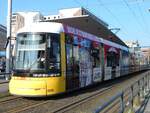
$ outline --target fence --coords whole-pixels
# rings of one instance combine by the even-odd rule
[[[134,83],[129,87],[123,91],[119,93],[113,97],[107,102],[105,103],[97,109],[96,109],[95,113],[140,113],[144,111],[142,111],[144,106],[145,106],[145,103],[147,103],[148,99],[147,97],[150,95],[150,81],[149,83],[150,79],[150,71],[148,71],[143,74],[142,78],[137,81]]]

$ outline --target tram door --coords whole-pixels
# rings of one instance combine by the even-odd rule
[[[72,90],[78,88],[79,88],[79,56],[78,54],[79,48],[78,46],[73,44],[73,38],[67,35],[66,38],[66,42],[65,40],[66,44],[66,86],[67,90]]]

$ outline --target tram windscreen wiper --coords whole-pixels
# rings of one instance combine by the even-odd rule
[[[34,64],[39,62],[41,58],[40,56],[38,59],[34,60],[27,70],[29,70],[30,73],[31,69],[34,65]]]
[[[44,60],[45,62],[45,57],[43,56],[45,56],[43,51],[38,51],[38,53],[36,59],[31,62],[28,66],[27,70],[30,72],[32,69],[33,71],[33,67],[35,70],[43,70],[45,66],[44,63],[45,63]]]

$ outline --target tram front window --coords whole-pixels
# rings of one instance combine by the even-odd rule
[[[47,41],[47,58],[48,62],[46,62],[48,73],[52,75],[59,76],[60,76],[60,35],[58,34],[48,34]]]
[[[34,71],[32,70],[37,71],[35,70],[40,71],[45,70],[45,58],[46,54],[45,56],[46,42],[46,35],[44,34],[20,34],[17,36],[16,45],[16,56],[14,62],[14,69],[17,70],[21,70]]]

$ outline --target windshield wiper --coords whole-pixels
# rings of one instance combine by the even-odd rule
[[[34,60],[27,70],[29,71],[29,74],[31,70],[35,63],[38,63],[41,59],[42,57],[37,58],[39,59]]]

